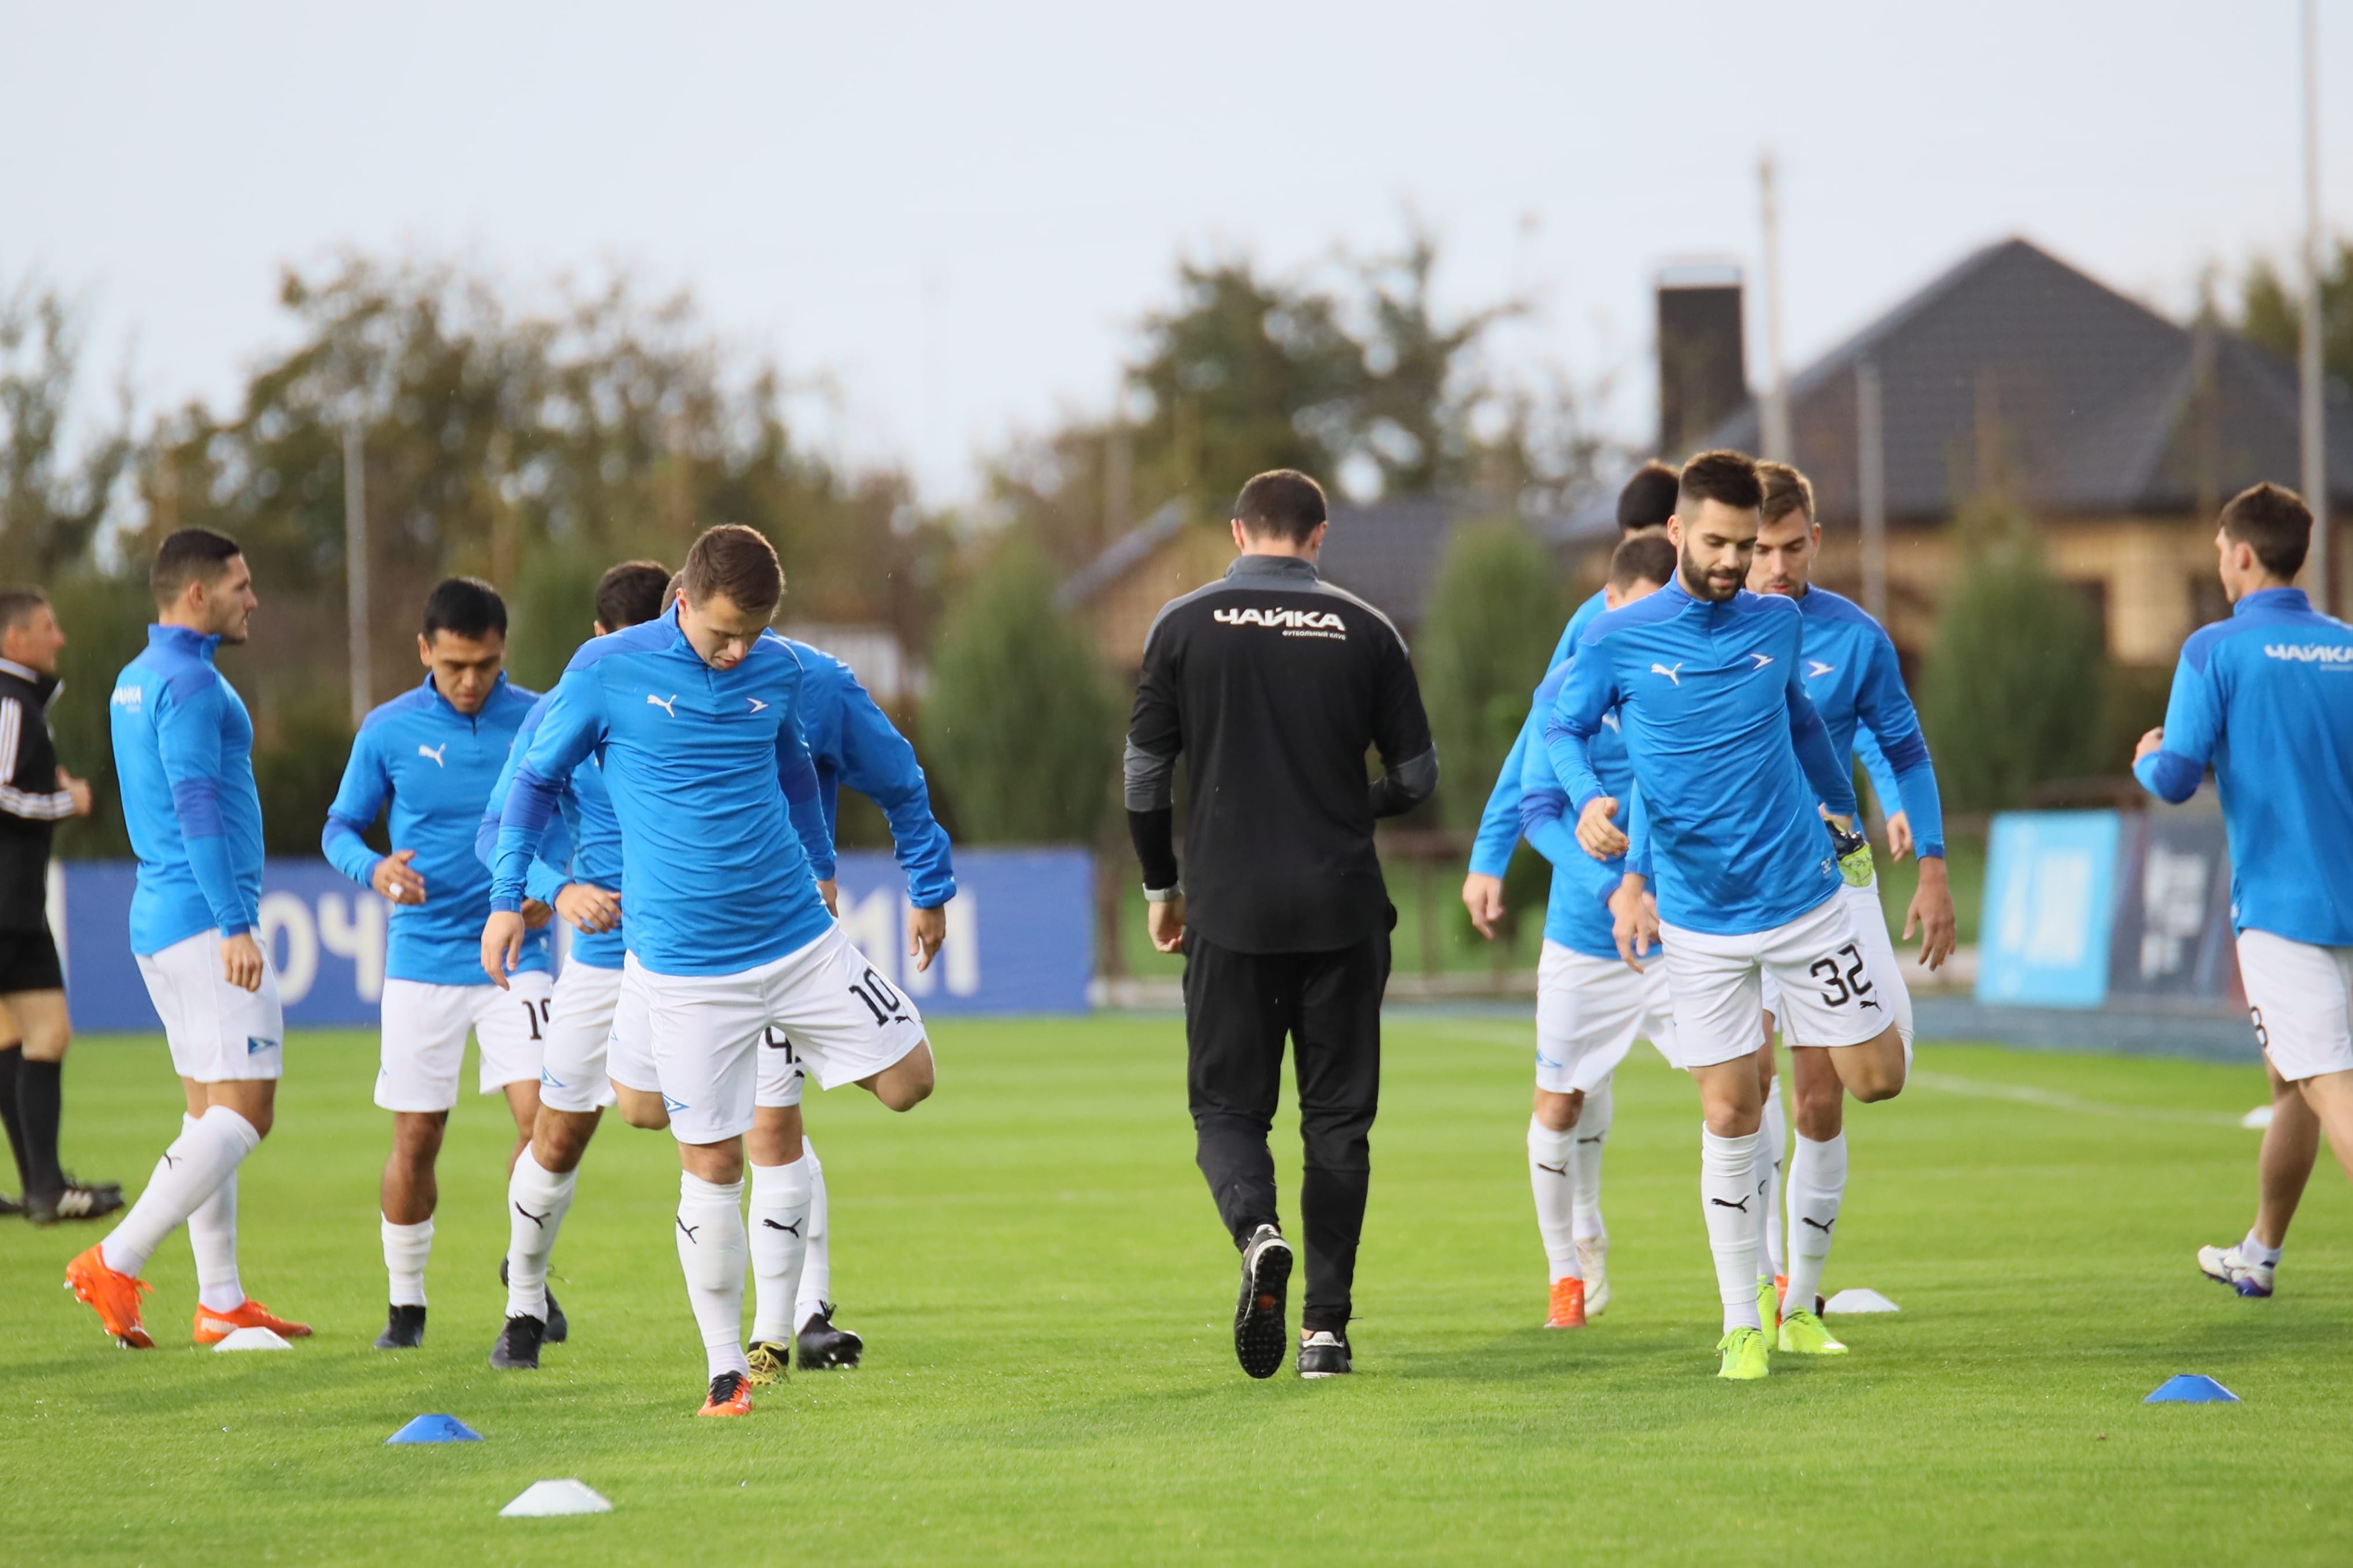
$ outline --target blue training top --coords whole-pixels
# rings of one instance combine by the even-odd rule
[[[1940,794],[1915,710],[1905,687],[1895,649],[1883,629],[1859,605],[1825,588],[1812,587],[1795,600],[1803,616],[1804,686],[1827,728],[1833,753],[1842,758],[1853,753],[1862,759],[1885,811],[1904,810],[1909,821],[1918,856],[1940,858],[1945,854]]]
[[[1633,764],[1658,869],[1657,893],[1662,921],[1710,934],[1746,934],[1770,930],[1818,907],[1842,885],[1832,846],[1816,802],[1843,816],[1856,809],[1850,765],[1831,748],[1827,729],[1806,692],[1802,662],[1803,616],[1791,601],[1742,591],[1722,604],[1694,599],[1677,579],[1653,595],[1593,620],[1585,632],[1546,722],[1546,742],[1574,813],[1608,792],[1591,763],[1590,745],[1614,707]]]
[[[2353,627],[2313,610],[2303,590],[2282,586],[2239,598],[2229,619],[2200,627],[2184,644],[2173,681],[2160,748],[2135,763],[2135,775],[2151,793],[2176,804],[2193,795],[2210,762],[2216,774],[2232,863],[2233,930],[2256,929],[2295,942],[2326,946],[2353,945]]]
[[[576,881],[617,892],[621,886],[623,864],[621,829],[604,783],[601,759],[594,753],[563,783],[557,800],[558,813],[548,819],[525,874],[524,895],[552,906],[564,886]],[[525,716],[476,828],[475,853],[486,868],[495,865],[499,828],[515,776],[551,701],[552,694],[541,697]],[[593,933],[575,931],[566,962],[610,971],[623,967],[628,946],[619,922],[609,931]]]
[[[1549,751],[1540,741],[1525,748],[1518,831],[1553,867],[1544,935],[1548,940],[1588,956],[1615,958],[1618,954],[1607,900],[1621,882],[1627,864],[1622,857],[1598,862],[1577,844],[1567,813],[1568,797],[1555,771]],[[1588,745],[1588,755],[1607,793],[1624,803],[1633,795],[1634,776],[1617,713],[1604,713],[1601,729]],[[1535,690],[1531,724],[1540,723],[1552,710],[1572,667],[1567,661],[1556,666]]]
[[[622,901],[629,923],[628,949],[648,970],[663,974],[730,974],[770,963],[817,940],[833,921],[815,885],[835,870],[815,772],[797,721],[805,671],[783,638],[761,637],[731,670],[709,667],[684,637],[674,607],[660,617],[582,645],[559,681],[514,778],[498,836],[491,907],[514,910],[564,784],[592,753],[598,755],[623,838]]]
[[[537,694],[513,684],[501,673],[478,714],[463,715],[439,693],[428,673],[419,686],[376,708],[363,721],[322,835],[322,851],[342,874],[366,886],[382,858],[361,837],[390,800],[389,837],[394,850],[415,850],[412,868],[425,880],[426,902],[391,907],[385,972],[388,978],[439,985],[485,985],[480,957],[481,931],[490,910],[491,875],[474,852],[474,836],[483,807]],[[518,971],[549,969],[552,932],[545,926],[527,935]]]
[[[1497,775],[1476,833],[1470,863],[1472,872],[1501,878],[1504,875],[1522,832],[1522,798],[1524,765],[1529,751],[1542,749],[1543,704],[1533,704]],[[1587,626],[1608,608],[1604,593],[1597,590],[1571,616],[1546,666],[1548,673],[1567,662]]]
[[[139,863],[129,922],[132,951],[144,957],[209,929],[232,936],[257,925],[264,854],[260,809],[251,763],[253,723],[238,695],[212,663],[221,638],[182,626],[150,625],[147,647],[119,673],[109,702],[111,740],[126,827]]]

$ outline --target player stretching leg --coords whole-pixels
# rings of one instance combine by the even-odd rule
[[[572,1201],[579,1165],[607,1104],[619,1103],[624,1121],[641,1129],[668,1126],[642,1026],[642,1003],[624,1009],[626,942],[621,921],[622,840],[600,767],[578,768],[565,784],[525,878],[526,898],[549,905],[577,931],[554,991],[542,1061],[538,1104],[528,1145],[513,1163],[507,1195],[510,1244],[501,1269],[508,1295],[504,1323],[488,1361],[497,1370],[537,1368],[543,1342],[562,1342],[569,1329],[546,1284],[549,1262]],[[659,612],[669,569],[652,561],[617,563],[601,576],[595,597],[594,636],[600,637],[653,619]],[[544,696],[526,713],[477,828],[476,854],[486,868],[494,863],[499,823],[517,770],[549,705]]]
[[[212,665],[219,643],[244,643],[257,603],[248,565],[234,541],[207,530],[183,529],[163,541],[150,573],[159,621],[149,628],[147,647],[118,676],[110,702],[111,735],[126,827],[139,862],[130,937],[186,1097],[183,1127],[130,1211],[103,1241],[69,1264],[66,1282],[124,1346],[152,1348],[139,1309],[148,1285],[137,1277],[165,1236],[186,1222],[200,1289],[194,1338],[215,1343],[240,1327],[265,1327],[289,1338],[309,1335],[309,1326],[279,1319],[243,1292],[237,1260],[237,1170],[272,1127],[275,1086],[283,1068],[283,1032],[277,980],[267,952],[256,940],[263,857],[260,809],[251,767],[252,723],[241,700]]]
[[[771,1031],[760,1054],[754,1123],[746,1142],[751,1164],[749,1250],[754,1286],[754,1325],[748,1357],[755,1387],[782,1378],[797,1348],[804,1370],[857,1365],[863,1339],[833,1324],[823,1173],[803,1128],[801,1104],[806,1072],[790,1040]],[[838,791],[843,784],[872,800],[885,814],[908,885],[907,952],[926,971],[945,938],[945,906],[955,891],[948,837],[932,815],[926,779],[913,751],[844,662],[814,647],[771,633],[803,666],[800,724],[815,768],[829,847],[833,840]],[[838,897],[828,882],[824,889],[829,907]]]
[[[729,525],[707,531],[690,551],[681,602],[658,620],[587,643],[572,659],[519,766],[501,824],[492,904],[480,943],[483,970],[502,985],[522,950],[525,875],[565,779],[596,752],[623,835],[623,903],[630,928],[628,972],[642,988],[656,1068],[683,1166],[675,1238],[711,1375],[702,1415],[743,1415],[752,1405],[740,1325],[747,1246],[742,1211],[744,1135],[753,1125],[758,1050],[766,1029],[778,1030],[825,1086],[857,1080],[892,1110],[909,1110],[931,1093],[934,1067],[919,1016],[849,943],[827,910],[816,882],[833,871],[816,776],[797,725],[803,668],[787,647],[764,634],[783,593],[775,550],[754,530]]]
[[[1932,763],[1891,641],[1879,624],[1852,601],[1810,583],[1821,540],[1810,482],[1793,467],[1759,464],[1764,489],[1762,520],[1746,584],[1753,593],[1793,598],[1801,611],[1803,680],[1838,758],[1861,757],[1889,815],[1891,853],[1918,850],[1919,886],[1906,912],[1905,936],[1921,933],[1920,962],[1933,972],[1949,956],[1957,931],[1944,858],[1940,797]],[[1842,1125],[1845,1091],[1828,1049],[1788,1029],[1795,1129],[1788,1166],[1787,1310],[1778,1330],[1778,1349],[1800,1353],[1842,1353],[1847,1348],[1829,1333],[1815,1308],[1842,1201],[1849,1163]],[[1912,1006],[1866,854],[1847,858],[1848,879],[1839,890],[1909,1062],[1914,1035]],[[1763,1062],[1771,1068],[1771,1034],[1784,1007],[1769,986]],[[1768,1100],[1767,1119],[1778,1121],[1778,1108]]]
[[[1567,802],[1540,739],[1524,749],[1520,831],[1553,867],[1537,995],[1536,1089],[1527,1140],[1536,1213],[1550,1269],[1547,1329],[1583,1327],[1594,1282],[1584,1276],[1577,1220],[1587,1211],[1581,1115],[1598,1093],[1607,1095],[1613,1072],[1637,1037],[1649,1037],[1673,1060],[1664,966],[1636,974],[1619,961],[1607,901],[1623,875],[1621,862],[1605,866],[1583,852],[1565,819]],[[1613,555],[1605,608],[1618,609],[1654,594],[1675,574],[1675,552],[1663,538],[1628,539]],[[1606,728],[1588,749],[1599,774],[1614,795],[1630,795],[1633,772],[1616,731]],[[1536,724],[1548,713],[1570,667],[1562,663],[1537,687],[1531,716]],[[1599,1134],[1594,1134],[1591,1164],[1598,1186]]]
[[[480,1092],[503,1091],[519,1135],[509,1163],[525,1148],[537,1110],[542,1048],[552,1014],[548,907],[535,902],[515,982],[506,994],[480,978],[478,933],[489,911],[490,874],[473,851],[477,825],[534,694],[511,683],[502,671],[507,620],[504,604],[487,583],[454,577],[437,585],[427,601],[417,647],[427,675],[418,688],[375,709],[363,721],[322,836],[322,851],[339,871],[392,901],[375,1104],[393,1113],[394,1137],[381,1187],[381,1237],[389,1281],[389,1309],[378,1349],[415,1348],[422,1343],[427,1316],[425,1280],[438,1197],[436,1168],[470,1030],[480,1043]],[[380,857],[361,837],[389,802],[391,854]]]
[[[1494,941],[1505,912],[1504,877],[1522,835],[1522,784],[1526,754],[1543,749],[1543,710],[1533,707],[1500,770],[1481,819],[1461,896],[1475,928],[1488,940]],[[1599,1206],[1601,1161],[1614,1110],[1609,1072],[1603,1071],[1592,1084],[1578,1086],[1583,1097],[1577,1116],[1575,1239],[1587,1316],[1599,1316],[1607,1306],[1609,1291],[1607,1273],[1608,1235]],[[1616,506],[1621,542],[1647,535],[1662,535],[1674,509],[1678,480],[1675,469],[1653,459],[1641,467],[1622,489]],[[1588,623],[1607,608],[1606,591],[1596,591],[1572,616],[1548,662],[1548,671],[1566,662]]]
[[[2200,1269],[2248,1296],[2269,1296],[2287,1225],[2317,1149],[2311,1124],[2324,1132],[2348,1175],[2353,1177],[2353,880],[2345,870],[2353,864],[2353,628],[2314,610],[2304,592],[2291,585],[2308,552],[2313,516],[2295,493],[2264,483],[2244,491],[2223,507],[2215,540],[2220,579],[2233,608],[2230,618],[2194,632],[2181,652],[2163,726],[2141,737],[2133,767],[2143,786],[2169,803],[2188,800],[2211,765],[2224,814],[2232,868],[2232,909],[2242,976],[2257,1037],[2275,1085],[2274,1121],[2263,1143],[2261,1206],[2251,1234],[2235,1247],[2201,1249]],[[2292,1109],[2283,1086],[2302,1100]]]
[[[1617,945],[1630,966],[1663,933],[1679,1058],[1699,1086],[1704,1112],[1702,1195],[1723,1306],[1722,1377],[1766,1377],[1770,1362],[1755,1292],[1758,1240],[1757,1170],[1762,1101],[1756,1063],[1762,973],[1780,980],[1793,1037],[1826,1047],[1846,1088],[1866,1101],[1893,1098],[1905,1081],[1903,1047],[1841,901],[1837,854],[1816,802],[1827,803],[1841,833],[1855,808],[1852,785],[1805,689],[1798,606],[1744,591],[1763,498],[1754,462],[1738,453],[1705,452],[1684,466],[1671,538],[1680,553],[1675,583],[1642,602],[1599,617],[1585,633],[1546,725],[1547,750],[1579,816],[1578,841],[1598,858],[1626,851],[1627,837],[1610,823],[1619,807],[1593,770],[1589,747],[1614,708],[1631,762],[1659,888],[1654,913],[1640,854],[1611,901]]]

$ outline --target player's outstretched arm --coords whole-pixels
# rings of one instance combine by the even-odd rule
[[[1499,773],[1479,822],[1461,896],[1474,927],[1488,940],[1494,940],[1504,912],[1504,879],[1522,832],[1522,805],[1526,758],[1531,752],[1542,752],[1541,708],[1532,702]]]
[[[2213,688],[2205,645],[2195,637],[2185,647],[2176,670],[2163,726],[2144,734],[2137,747],[2132,770],[2137,780],[2151,794],[2174,805],[2188,800],[2198,789],[2221,734],[2221,705]]]
[[[1587,641],[1566,667],[1567,672],[1544,721],[1545,747],[1556,776],[1581,819],[1590,804],[1608,794],[1590,761],[1589,742],[1599,730],[1602,717],[1619,699],[1609,658],[1599,645]]]
[[[1831,742],[1826,724],[1803,688],[1801,660],[1788,659],[1789,676],[1784,687],[1792,742],[1798,759],[1818,799],[1841,826],[1850,826],[1858,809],[1850,764],[1838,757]]]
[[[546,697],[541,723],[525,749],[519,735],[514,750],[522,752],[502,808],[492,860],[491,910],[519,913],[529,891],[532,863],[538,856],[549,821],[555,816],[562,791],[575,770],[590,755],[606,733],[601,682],[594,665],[575,665]]]
[[[913,747],[853,675],[849,677],[842,701],[842,783],[873,801],[883,811],[892,831],[895,857],[906,876],[910,905],[910,953],[924,970],[945,936],[945,922],[942,909],[955,894],[950,841],[931,808],[927,779]]]

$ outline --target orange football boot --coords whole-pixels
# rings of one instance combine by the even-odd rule
[[[199,1345],[216,1344],[237,1329],[260,1326],[289,1339],[311,1336],[311,1325],[276,1318],[264,1305],[249,1298],[238,1307],[221,1313],[199,1306],[194,1320],[194,1340]]]
[[[1554,1281],[1550,1289],[1549,1313],[1545,1327],[1548,1329],[1577,1329],[1587,1326],[1585,1305],[1585,1283],[1581,1279],[1567,1278]]]
[[[153,1340],[140,1321],[140,1299],[152,1289],[143,1279],[114,1271],[104,1263],[100,1247],[95,1245],[74,1258],[67,1267],[65,1280],[67,1288],[98,1312],[103,1329],[125,1348],[153,1349]]]
[[[747,1415],[752,1410],[751,1387],[747,1379],[741,1373],[727,1371],[713,1378],[705,1403],[697,1413],[698,1416],[721,1417]]]

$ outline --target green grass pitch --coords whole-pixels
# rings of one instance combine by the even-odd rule
[[[189,1347],[193,1268],[176,1237],[152,1265],[153,1353],[116,1351],[57,1281],[97,1226],[0,1227],[0,1559],[14,1563],[932,1563],[974,1562],[1698,1563],[2342,1562],[2353,1554],[2353,1205],[2335,1169],[2317,1172],[2274,1301],[2242,1301],[2193,1273],[2195,1246],[2237,1236],[2249,1217],[2255,1137],[2233,1123],[2263,1092],[2257,1069],[1931,1046],[1902,1100],[1851,1115],[1854,1175],[1828,1286],[1873,1285],[1904,1305],[1900,1317],[1842,1320],[1853,1354],[1736,1386],[1712,1377],[1716,1311],[1697,1203],[1694,1091],[1644,1049],[1624,1068],[1606,1191],[1617,1299],[1587,1332],[1542,1331],[1544,1274],[1524,1173],[1530,1026],[1504,1016],[1393,1016],[1349,1381],[1250,1383],[1232,1363],[1229,1325],[1236,1267],[1191,1161],[1178,1023],[1164,1017],[940,1025],[941,1092],[912,1115],[892,1118],[855,1090],[812,1098],[810,1122],[834,1189],[837,1293],[871,1349],[859,1372],[796,1376],[742,1422],[694,1421],[702,1372],[670,1237],[676,1164],[669,1140],[609,1123],[590,1155],[555,1268],[574,1333],[536,1374],[491,1374],[483,1363],[501,1314],[504,1111],[469,1096],[448,1141],[426,1349],[375,1352],[384,1294],[374,1202],[387,1121],[369,1105],[373,1037],[312,1033],[293,1039],[277,1131],[246,1169],[242,1192],[245,1279],[258,1296],[318,1327],[292,1353],[222,1357]],[[69,1163],[138,1188],[178,1115],[165,1058],[153,1039],[86,1039],[69,1070]],[[615,1502],[604,1517],[505,1521],[496,1510],[534,1479],[578,1476]],[[387,1448],[382,1439],[414,1415],[450,1411],[487,1436],[480,1445]],[[2243,1405],[2147,1407],[2141,1396],[2183,1370],[2217,1375]],[[1286,1194],[1295,1192],[1296,1141],[1278,1129]]]

